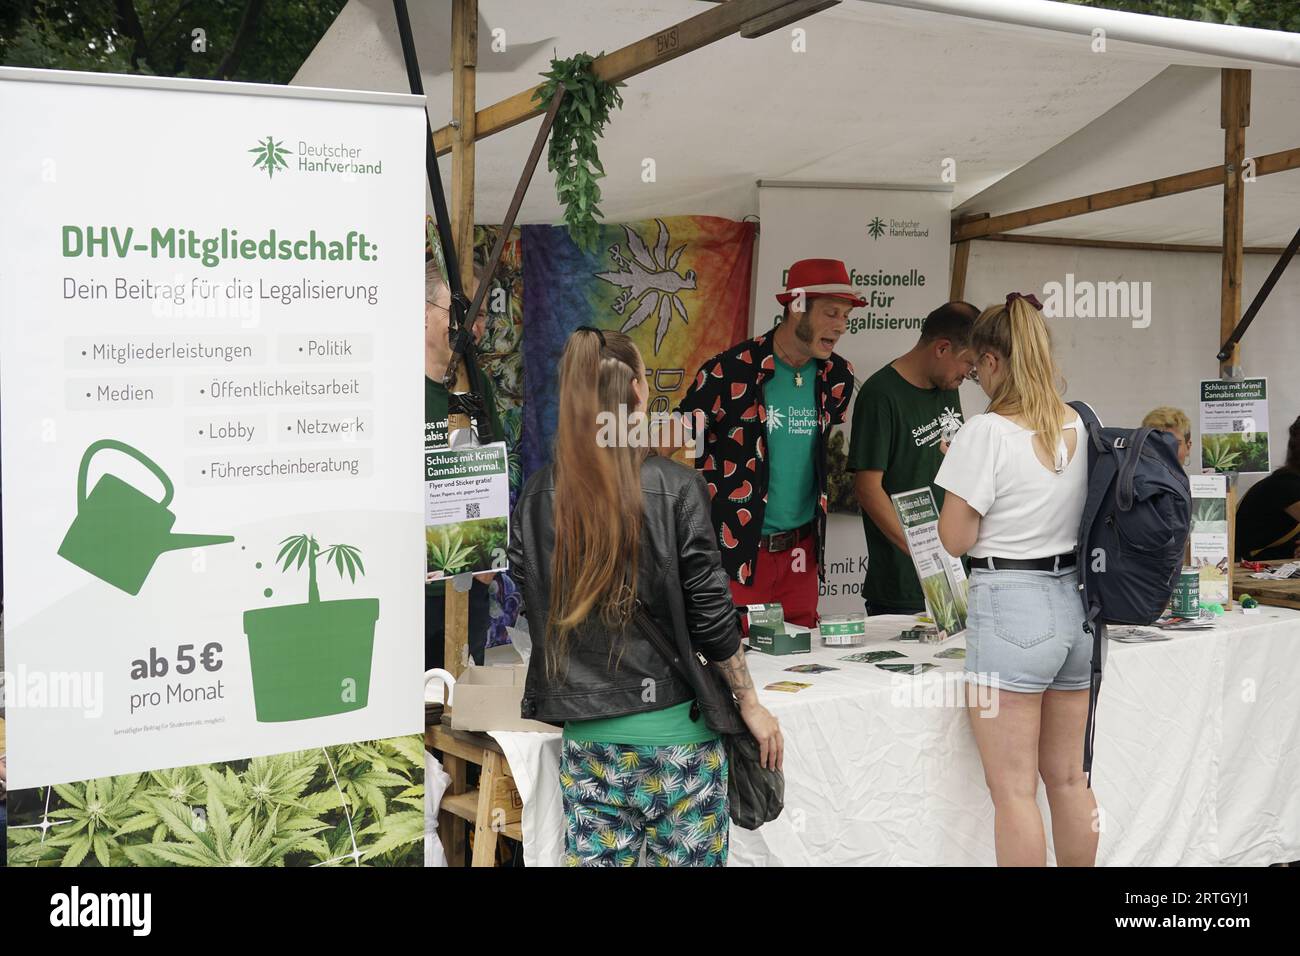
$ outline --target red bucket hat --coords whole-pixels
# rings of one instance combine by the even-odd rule
[[[832,259],[804,259],[794,263],[787,273],[787,287],[784,292],[776,294],[777,301],[783,305],[789,304],[801,292],[808,298],[828,296],[846,300],[859,307],[866,305],[866,301],[849,282],[848,271],[843,261]]]

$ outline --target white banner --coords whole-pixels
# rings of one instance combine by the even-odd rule
[[[425,122],[421,97],[278,90],[231,84],[0,70],[0,111],[9,132],[0,165],[0,355],[9,783],[13,789],[421,732],[423,598],[422,461],[414,439],[422,429],[422,250]]]
[[[925,316],[948,300],[951,195],[948,191],[841,186],[811,186],[760,183],[759,196],[761,232],[753,327],[756,334],[771,328],[782,314],[774,295],[785,288],[785,272],[797,259],[834,258],[846,262],[851,282],[869,302],[851,313],[848,329],[835,350],[854,365],[856,385],[915,345]],[[852,474],[844,470],[853,407],[831,448],[831,502],[854,509],[829,515],[826,555],[827,569],[818,610],[823,614],[862,610],[861,590],[867,563],[865,536],[852,493]]]

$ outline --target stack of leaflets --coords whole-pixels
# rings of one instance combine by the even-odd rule
[[[1122,643],[1142,643],[1167,641],[1172,639],[1172,635],[1156,630],[1138,627],[1121,626],[1107,628],[1107,636],[1112,640]]]
[[[1173,614],[1168,611],[1155,622],[1154,626],[1163,630],[1192,630],[1211,629],[1215,627],[1215,616],[1211,613],[1203,609],[1197,617],[1185,617]]]

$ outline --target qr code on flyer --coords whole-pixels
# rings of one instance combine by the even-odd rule
[[[480,518],[480,503],[471,502],[466,504],[466,519],[475,519]]]

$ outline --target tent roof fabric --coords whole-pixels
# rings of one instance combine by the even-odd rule
[[[733,36],[631,78],[601,143],[603,212],[609,222],[676,214],[710,214],[735,218],[757,214],[757,180],[872,183],[952,188],[954,210],[1000,213],[1221,163],[1219,67],[1253,69],[1248,155],[1300,146],[1300,69],[1300,36],[1096,10],[1041,0],[844,0],[838,6],[754,40]],[[711,8],[701,0],[647,0],[601,3],[594,17],[590,0],[480,0],[477,100],[481,108],[534,85],[553,55],[611,51]],[[408,87],[390,1],[351,0],[292,81],[297,85],[403,91]],[[1217,242],[1221,226],[1221,190],[1208,189],[1022,230],[1066,236],[1160,242]],[[531,121],[478,142],[476,155],[476,220],[500,222],[537,129]],[[450,0],[410,5],[431,120],[435,128],[450,121]],[[1300,223],[1286,220],[1300,190],[1300,169],[1259,178],[1247,188],[1247,244],[1283,244]],[[550,174],[540,167],[522,206],[519,222],[558,222],[561,217]],[[806,52],[793,49],[793,27],[805,30]],[[1105,52],[1096,52],[1094,29],[1105,30]],[[944,167],[955,168],[955,182],[945,183]]]

